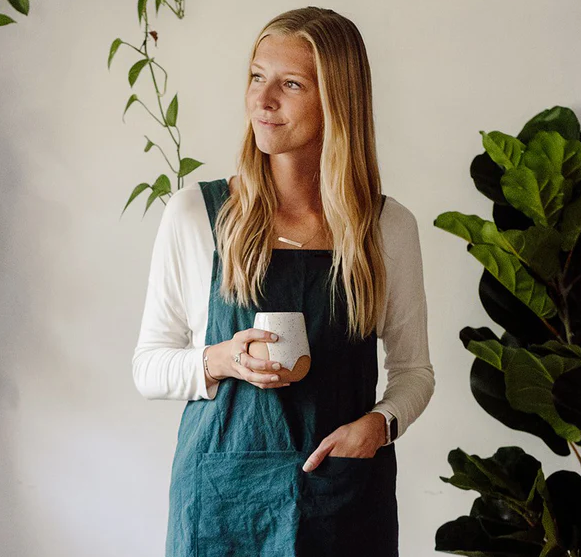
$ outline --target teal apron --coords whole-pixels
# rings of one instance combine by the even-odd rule
[[[215,398],[187,402],[181,419],[171,477],[166,557],[398,557],[398,526],[396,492],[396,460],[394,443],[379,448],[373,458],[327,456],[315,470],[304,473],[302,465],[324,438],[340,426],[356,420],[374,407],[378,374],[376,331],[363,340],[348,342],[344,288],[336,302],[336,322],[330,323],[330,288],[331,250],[274,249],[265,280],[262,306],[245,309],[236,304],[226,304],[219,294],[222,262],[214,248],[206,344],[214,344],[230,340],[237,331],[253,327],[256,311],[304,312],[312,360],[310,370],[304,379],[285,387],[263,390],[243,380],[228,378],[221,382]],[[214,236],[217,211],[230,194],[227,179],[200,183]]]

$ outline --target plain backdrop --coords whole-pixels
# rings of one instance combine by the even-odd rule
[[[0,28],[0,242],[1,248],[0,327],[0,554],[4,557],[161,557],[164,551],[170,472],[178,425],[185,402],[144,400],[133,385],[131,362],[141,320],[152,246],[164,205],[157,200],[144,217],[145,195],[119,216],[134,186],[170,170],[157,149],[144,154],[145,134],[163,145],[174,161],[176,153],[164,132],[137,103],[120,119],[127,100],[134,91],[154,109],[151,79],[145,72],[131,90],[126,73],[139,56],[123,45],[108,72],[107,59],[111,42],[118,37],[138,47],[143,39],[135,1],[31,0],[30,17],[21,16],[0,0],[0,12],[12,15],[20,23]],[[557,457],[536,437],[506,428],[483,411],[469,392],[469,371],[474,357],[462,346],[458,334],[464,326],[499,328],[483,311],[477,292],[482,266],[466,252],[466,242],[433,226],[434,219],[442,212],[456,210],[490,219],[492,203],[477,192],[469,175],[470,162],[483,149],[479,130],[517,134],[528,119],[553,105],[568,106],[581,115],[581,73],[579,69],[581,10],[580,0],[458,0],[322,2],[355,22],[365,39],[372,68],[377,145],[384,191],[413,211],[420,228],[429,317],[430,353],[436,376],[436,391],[427,409],[396,444],[401,557],[435,556],[434,543],[437,527],[468,512],[478,493],[462,491],[440,480],[451,475],[446,455],[456,448],[488,458],[501,446],[518,445],[543,462],[546,475],[562,468],[577,470],[573,457]],[[262,26],[273,16],[304,4],[287,1],[204,2],[188,0],[183,21],[164,8],[157,19],[150,8],[150,22],[158,34],[158,47],[149,50],[170,75],[164,107],[178,91],[182,154],[204,162],[185,182],[219,179],[235,173],[235,159],[243,131],[246,66],[251,45]],[[378,397],[386,386],[383,372]]]

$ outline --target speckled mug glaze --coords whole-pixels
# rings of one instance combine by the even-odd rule
[[[303,312],[257,312],[255,316],[254,327],[276,333],[280,338],[276,341],[264,343],[260,342],[253,342],[249,348],[249,353],[254,356],[279,362],[281,366],[292,371],[289,381],[297,381],[301,379],[308,373],[311,361],[310,350]]]

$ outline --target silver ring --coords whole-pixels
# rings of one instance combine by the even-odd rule
[[[242,352],[238,352],[233,358],[236,363],[240,364],[241,362],[241,356]]]

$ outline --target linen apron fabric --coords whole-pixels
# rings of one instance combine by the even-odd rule
[[[336,321],[330,322],[330,288],[331,250],[274,249],[264,284],[265,295],[259,308],[252,304],[250,309],[226,303],[219,294],[222,263],[214,248],[206,344],[214,344],[229,340],[237,331],[253,327],[256,311],[304,312],[312,361],[306,378],[287,387],[263,390],[242,380],[228,378],[221,382],[215,398],[187,402],[181,419],[171,476],[166,557],[359,557],[398,557],[398,525],[396,491],[396,460],[394,443],[379,448],[373,458],[327,456],[313,472],[303,472],[302,465],[325,437],[343,424],[357,420],[374,406],[378,373],[376,332],[357,342],[347,340],[347,319],[343,288],[336,300]],[[215,219],[220,206],[230,194],[227,179],[200,183],[216,246]]]

